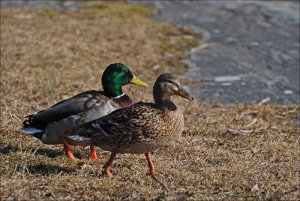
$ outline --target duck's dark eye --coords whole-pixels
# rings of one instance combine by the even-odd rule
[[[167,80],[167,82],[177,86],[177,85],[174,81],[170,80]]]
[[[180,83],[176,80],[167,80],[167,82],[179,88],[180,88]]]
[[[129,71],[130,70],[126,69],[122,71],[126,74],[130,73],[129,72]]]

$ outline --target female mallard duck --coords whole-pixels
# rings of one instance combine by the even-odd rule
[[[65,133],[79,126],[84,123],[97,119],[108,114],[117,109],[131,105],[135,102],[130,97],[122,92],[122,86],[131,83],[143,86],[147,86],[147,84],[138,79],[129,69],[128,67],[120,63],[116,63],[108,66],[102,76],[103,91],[99,91],[93,90],[84,92],[62,101],[45,110],[43,110],[35,114],[27,116],[23,124],[22,131],[27,134],[30,134],[39,139],[46,144],[63,144],[67,155],[73,160],[76,160],[69,145],[66,141],[65,137]],[[91,152],[91,159],[96,160],[98,159],[93,145],[90,146]]]
[[[153,93],[155,103],[149,103],[139,102],[131,106],[114,111],[108,115],[93,121],[87,123],[72,131],[68,134],[67,141],[72,142],[80,143],[83,145],[91,145],[98,146],[103,149],[112,152],[110,157],[104,168],[104,173],[109,176],[113,176],[110,171],[112,163],[117,153],[125,153],[140,154],[145,153],[151,175],[154,176],[155,172],[150,153],[156,149],[168,144],[179,136],[183,130],[184,126],[184,120],[182,112],[180,110],[171,100],[171,95],[178,95],[187,99],[194,100],[183,88],[174,75],[170,74],[162,74],[157,79],[154,85]]]

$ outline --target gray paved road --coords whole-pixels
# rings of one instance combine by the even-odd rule
[[[207,49],[195,48],[187,62],[189,69],[186,75],[195,80],[207,80],[191,90],[203,100],[207,102],[238,103],[245,102],[258,101],[270,97],[271,102],[286,104],[299,103],[299,2],[285,1],[270,2],[256,1],[184,1],[178,2],[156,1],[151,3],[155,5],[156,9],[155,19],[171,23],[182,26],[191,26],[204,35],[199,43],[208,45]]]

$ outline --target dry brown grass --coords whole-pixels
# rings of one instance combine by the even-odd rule
[[[106,65],[115,62],[121,62],[130,66],[140,78],[152,85],[157,75],[164,71],[182,72],[183,51],[194,43],[193,35],[190,31],[155,22],[148,18],[151,12],[149,7],[116,3],[103,5],[78,12],[61,13],[51,10],[34,10],[1,8],[1,153],[0,157],[1,191],[1,201],[10,197],[20,200],[128,200],[136,199],[196,200],[240,199],[247,200],[267,199],[272,200],[296,200],[299,196],[299,127],[293,124],[300,106],[286,106],[247,104],[229,106],[204,104],[199,101],[190,102],[176,98],[177,103],[185,108],[186,128],[182,137],[169,147],[158,150],[154,155],[153,160],[161,181],[167,186],[168,190],[147,175],[147,165],[143,156],[133,155],[118,155],[113,170],[114,178],[108,178],[96,175],[101,172],[102,162],[96,163],[88,160],[89,150],[81,147],[74,148],[75,154],[85,164],[79,165],[70,161],[64,154],[61,146],[44,145],[35,139],[23,135],[18,131],[24,116],[45,108],[62,99],[88,89],[98,89],[100,76]],[[151,88],[146,89],[130,85],[125,88],[126,92],[137,100],[152,101]],[[97,149],[99,156],[105,160],[110,153]],[[161,70],[153,71],[153,65],[159,65]]]

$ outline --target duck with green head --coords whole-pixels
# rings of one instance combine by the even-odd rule
[[[73,160],[76,160],[70,147],[66,140],[66,134],[71,130],[76,128],[85,123],[106,115],[114,111],[114,110],[132,105],[134,102],[129,96],[122,91],[122,87],[130,83],[142,86],[147,86],[147,84],[136,77],[126,65],[119,63],[115,63],[109,65],[102,74],[102,81],[103,91],[99,91],[93,90],[84,92],[59,102],[47,109],[31,115],[27,116],[21,129],[25,134],[29,134],[39,139],[46,144],[63,144],[67,155]],[[93,145],[90,145],[91,153],[91,159],[96,160],[98,159]],[[75,142],[71,145],[77,145]]]

